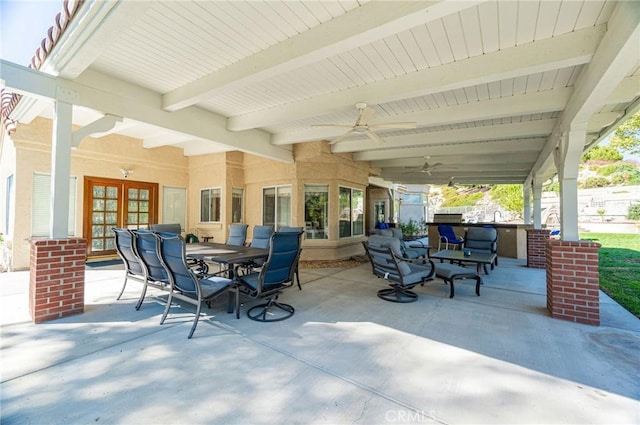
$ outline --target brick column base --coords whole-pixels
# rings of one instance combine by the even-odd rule
[[[546,258],[547,306],[553,318],[594,325],[600,325],[598,252],[601,244],[589,241],[572,241],[548,240],[546,244]]]
[[[550,230],[546,229],[527,229],[527,267],[534,268],[546,268],[546,244],[550,237]]]
[[[29,309],[33,322],[38,323],[84,312],[84,293],[86,249],[86,239],[78,238],[70,238],[68,239],[34,239],[30,241],[30,270]]]

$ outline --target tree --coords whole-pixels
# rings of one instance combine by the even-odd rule
[[[604,208],[600,208],[597,210],[597,214],[601,217],[601,222],[604,222],[604,216],[606,212]]]
[[[490,193],[492,198],[508,211],[518,214],[522,214],[524,207],[524,201],[522,185],[512,184],[514,185],[496,185],[492,187]]]
[[[640,203],[631,204],[628,208],[627,218],[631,220],[640,220]]]
[[[619,149],[630,154],[640,154],[640,112],[637,112],[621,125],[616,130],[610,140],[609,146]]]
[[[587,152],[583,154],[581,159],[583,163],[590,160],[613,161],[619,161],[623,159],[623,155],[619,152],[617,148],[609,146],[596,146]]]

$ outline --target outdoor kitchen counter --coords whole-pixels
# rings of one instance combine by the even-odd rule
[[[490,225],[497,229],[498,237],[497,254],[504,257],[522,259],[526,259],[527,245],[527,229],[532,229],[534,225],[507,223],[427,223],[428,227],[428,235],[431,246],[437,249],[439,237],[437,227],[441,224],[447,224],[452,226],[457,235],[464,237],[466,230],[470,227],[481,227],[485,225]]]

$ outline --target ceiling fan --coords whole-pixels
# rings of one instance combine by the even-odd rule
[[[429,161],[430,156],[425,156],[425,161],[422,167],[413,170],[404,174],[414,173],[416,172],[425,173],[430,176],[432,175],[432,171],[435,171],[435,169],[454,169],[457,167],[445,166],[442,162],[438,162],[431,164]]]
[[[375,109],[368,107],[366,103],[360,102],[354,106],[359,110],[359,116],[353,125],[345,124],[316,124],[311,127],[339,127],[350,128],[347,132],[339,136],[328,144],[332,145],[343,140],[349,135],[353,133],[358,134],[364,134],[377,143],[382,143],[385,141],[372,130],[374,129],[412,129],[416,128],[416,122],[399,122],[387,123],[369,124],[369,120],[375,112]]]

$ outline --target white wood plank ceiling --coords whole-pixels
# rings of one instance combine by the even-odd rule
[[[125,117],[113,131],[144,138],[145,146],[177,145],[188,155],[238,149],[282,160],[290,160],[291,144],[319,140],[335,140],[349,128],[312,126],[325,123],[353,125],[358,117],[357,102],[366,102],[375,112],[368,123],[416,122],[416,129],[376,129],[383,144],[355,132],[332,146],[333,153],[352,153],[355,160],[370,161],[385,179],[398,183],[447,183],[453,176],[458,183],[522,183],[534,173],[551,176],[548,157],[553,132],[558,130],[565,109],[571,101],[589,113],[586,147],[637,106],[640,93],[640,50],[611,63],[609,74],[617,76],[597,99],[580,92],[592,82],[581,80],[587,66],[598,67],[599,47],[613,25],[624,27],[624,19],[635,21],[640,3],[622,2],[625,10],[615,12],[620,2],[600,0],[486,1],[186,1],[84,3],[61,47],[49,57],[48,68],[62,77],[140,103],[142,112],[118,108],[107,102],[87,101],[74,110],[79,123],[90,121],[104,112]],[[637,43],[638,32],[631,21],[630,30],[623,32],[618,43]],[[424,161],[439,165],[420,173]],[[189,129],[207,121],[206,129]],[[595,104],[579,103],[578,95]]]

